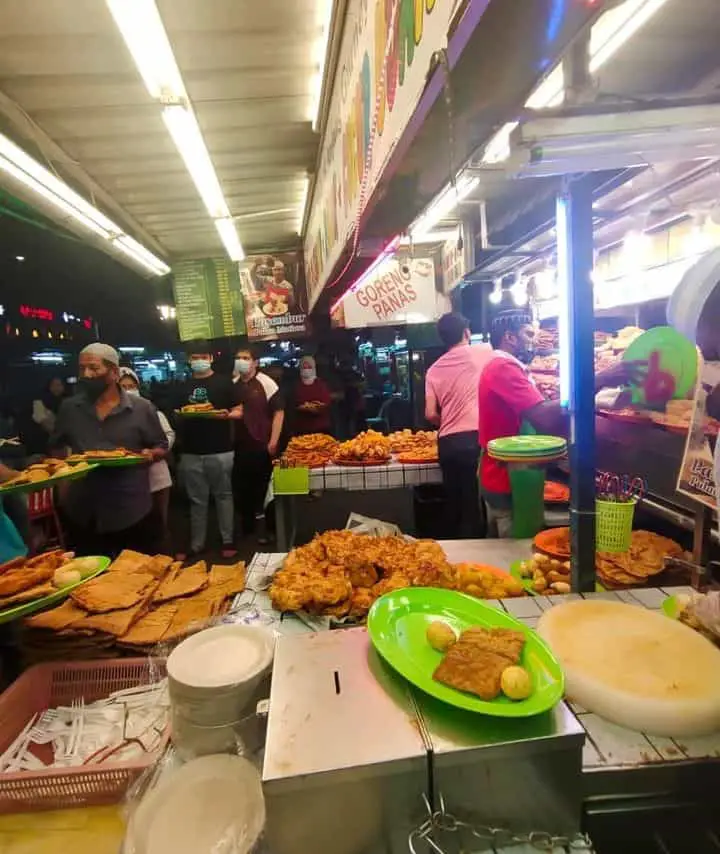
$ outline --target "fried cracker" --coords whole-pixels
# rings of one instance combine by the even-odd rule
[[[147,555],[125,548],[111,564],[108,568],[108,572],[128,572],[147,571],[146,566],[151,562],[151,557]]]
[[[501,693],[501,674],[510,664],[505,656],[485,651],[471,642],[459,641],[452,646],[443,660],[432,675],[435,680],[458,690],[473,694],[488,702],[494,699]]]
[[[142,646],[158,643],[169,628],[179,606],[176,601],[171,601],[151,610],[137,620],[127,633],[117,639],[124,644]]]
[[[186,569],[179,569],[169,575],[162,581],[153,598],[153,602],[157,604],[173,599],[190,595],[208,586],[209,578],[205,561],[200,561]]]
[[[168,629],[162,637],[162,641],[170,641],[183,637],[194,630],[201,629],[215,613],[218,605],[217,600],[205,599],[197,597],[192,597],[185,599],[179,600],[177,604],[177,610]]]
[[[244,562],[239,562],[233,565],[212,565],[209,578],[209,590],[221,593],[226,597],[242,592],[245,588],[246,578],[246,567]]]
[[[38,586],[50,580],[53,576],[55,567],[51,566],[38,566],[30,569],[26,566],[22,566],[8,571],[0,575],[0,597],[10,597],[27,590]]]
[[[41,598],[57,592],[57,588],[52,583],[46,582],[37,586],[33,587],[11,596],[0,598],[0,611],[8,607]]]
[[[127,633],[134,622],[144,614],[147,608],[147,601],[144,600],[129,608],[102,613],[90,614],[71,624],[70,628],[76,631],[93,631],[111,635],[115,637],[119,637]]]
[[[63,604],[56,608],[31,616],[25,620],[25,625],[34,629],[46,629],[55,632],[59,632],[86,616],[86,612],[81,609],[74,603],[72,599],[68,598]]]
[[[149,592],[155,590],[157,583],[153,575],[149,573],[137,572],[126,573],[114,572],[101,575],[72,590],[70,595],[77,604],[86,610],[96,613],[100,613],[131,608],[144,599]]]
[[[51,567],[54,569],[66,562],[64,549],[58,548],[38,555],[26,560],[25,565],[26,568],[46,568]]]

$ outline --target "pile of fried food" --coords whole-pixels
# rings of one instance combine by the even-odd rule
[[[536,553],[530,560],[521,562],[519,569],[520,576],[531,582],[531,587],[534,592],[547,595],[567,594],[571,592],[570,577],[570,562],[554,559],[542,553]]]
[[[644,585],[651,578],[663,572],[665,565],[665,558],[675,558],[682,557],[684,553],[682,547],[672,539],[644,530],[637,530],[632,532],[630,549],[625,553],[596,552],[596,571],[598,579],[605,588],[612,589]],[[543,554],[535,554],[532,561],[528,562],[531,566],[531,576],[534,581],[538,572],[548,577],[548,587],[557,582],[549,580],[549,572],[559,573],[570,557],[570,541],[569,528],[556,528],[543,532],[535,538],[534,545],[537,550],[542,550]],[[544,559],[546,554],[552,559],[550,564]]]
[[[450,564],[440,545],[432,540],[410,540],[397,536],[375,536],[344,531],[327,531],[315,537],[311,543],[293,550],[287,557],[281,569],[275,574],[269,593],[273,606],[279,611],[301,611],[338,618],[364,618],[377,598],[388,592],[413,586],[439,587],[457,590],[482,598],[497,598],[526,595],[522,585],[508,574],[503,579],[497,570],[491,572],[480,564]]]
[[[337,440],[327,434],[313,433],[294,437],[290,441],[281,459],[280,464],[285,467],[299,467],[316,468],[330,463],[338,444]]]
[[[391,449],[389,437],[373,430],[368,430],[362,432],[352,439],[338,445],[333,456],[333,461],[340,466],[347,463],[385,463],[391,460]]]
[[[391,451],[396,454],[399,462],[438,462],[438,437],[436,431],[419,431],[414,433],[410,430],[400,430],[389,435]]]
[[[60,588],[82,580],[84,570],[78,569],[76,575],[68,572],[75,572],[72,567],[82,567],[81,560],[74,561],[74,553],[56,549],[30,558],[17,558],[0,565],[0,611],[36,600],[57,592]]]
[[[74,471],[78,470],[79,464],[107,460],[113,460],[138,457],[140,453],[121,447],[110,449],[94,449],[83,452],[70,455],[66,458],[66,462],[73,466]]]
[[[210,401],[205,403],[188,404],[183,406],[177,411],[181,414],[209,414],[219,416],[230,414],[228,409],[216,409]]]
[[[67,460],[48,458],[38,463],[32,464],[12,477],[0,484],[0,491],[14,487],[31,483],[39,483],[57,477],[73,474],[81,470],[81,466],[71,466]],[[85,468],[88,464],[83,459]]]
[[[49,646],[59,638],[65,643],[77,638],[85,647],[87,639],[108,641],[122,648],[148,648],[158,643],[178,640],[225,610],[229,598],[242,591],[245,586],[245,564],[212,566],[209,572],[204,560],[186,568],[166,555],[151,556],[125,549],[104,573],[73,589],[68,600],[58,607],[26,619],[25,627],[44,636]],[[36,646],[43,639],[35,637]]]
[[[511,700],[523,700],[530,696],[533,690],[532,680],[527,670],[519,665],[526,640],[523,632],[509,629],[473,626],[462,632],[458,638],[450,625],[442,622],[434,622],[427,628],[427,640],[436,651],[444,652],[445,656],[433,673],[433,679],[458,690],[476,695],[485,701],[492,701],[502,693]]]

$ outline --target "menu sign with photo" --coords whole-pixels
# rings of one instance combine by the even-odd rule
[[[690,426],[684,455],[678,478],[677,491],[713,509],[717,508],[718,485],[715,478],[714,455],[715,447],[718,437],[712,421],[708,417],[706,410],[706,400],[708,395],[720,381],[720,364],[715,362],[705,362],[702,367],[696,390],[692,420]]]
[[[209,258],[180,261],[173,266],[173,274],[176,311],[180,341],[187,341],[201,339],[211,339],[246,334],[244,307],[237,264],[225,258]]]
[[[252,340],[272,340],[306,334],[308,306],[304,276],[299,256],[293,252],[280,255],[249,256],[240,266],[240,285],[243,297],[248,338]]]

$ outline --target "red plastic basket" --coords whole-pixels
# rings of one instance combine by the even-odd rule
[[[87,703],[106,697],[115,691],[157,681],[165,676],[165,660],[144,658],[81,662],[53,662],[36,665],[25,672],[0,696],[0,753],[4,752],[37,712],[59,705],[67,705],[82,698]],[[165,748],[169,737],[168,730],[158,751],[130,763],[107,763],[97,766],[0,773],[0,814],[118,803],[135,779],[157,760]]]

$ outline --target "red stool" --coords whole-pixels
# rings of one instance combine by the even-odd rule
[[[30,524],[37,522],[42,528],[46,538],[45,544],[65,548],[62,529],[55,505],[52,486],[38,491],[28,493],[28,517]]]

